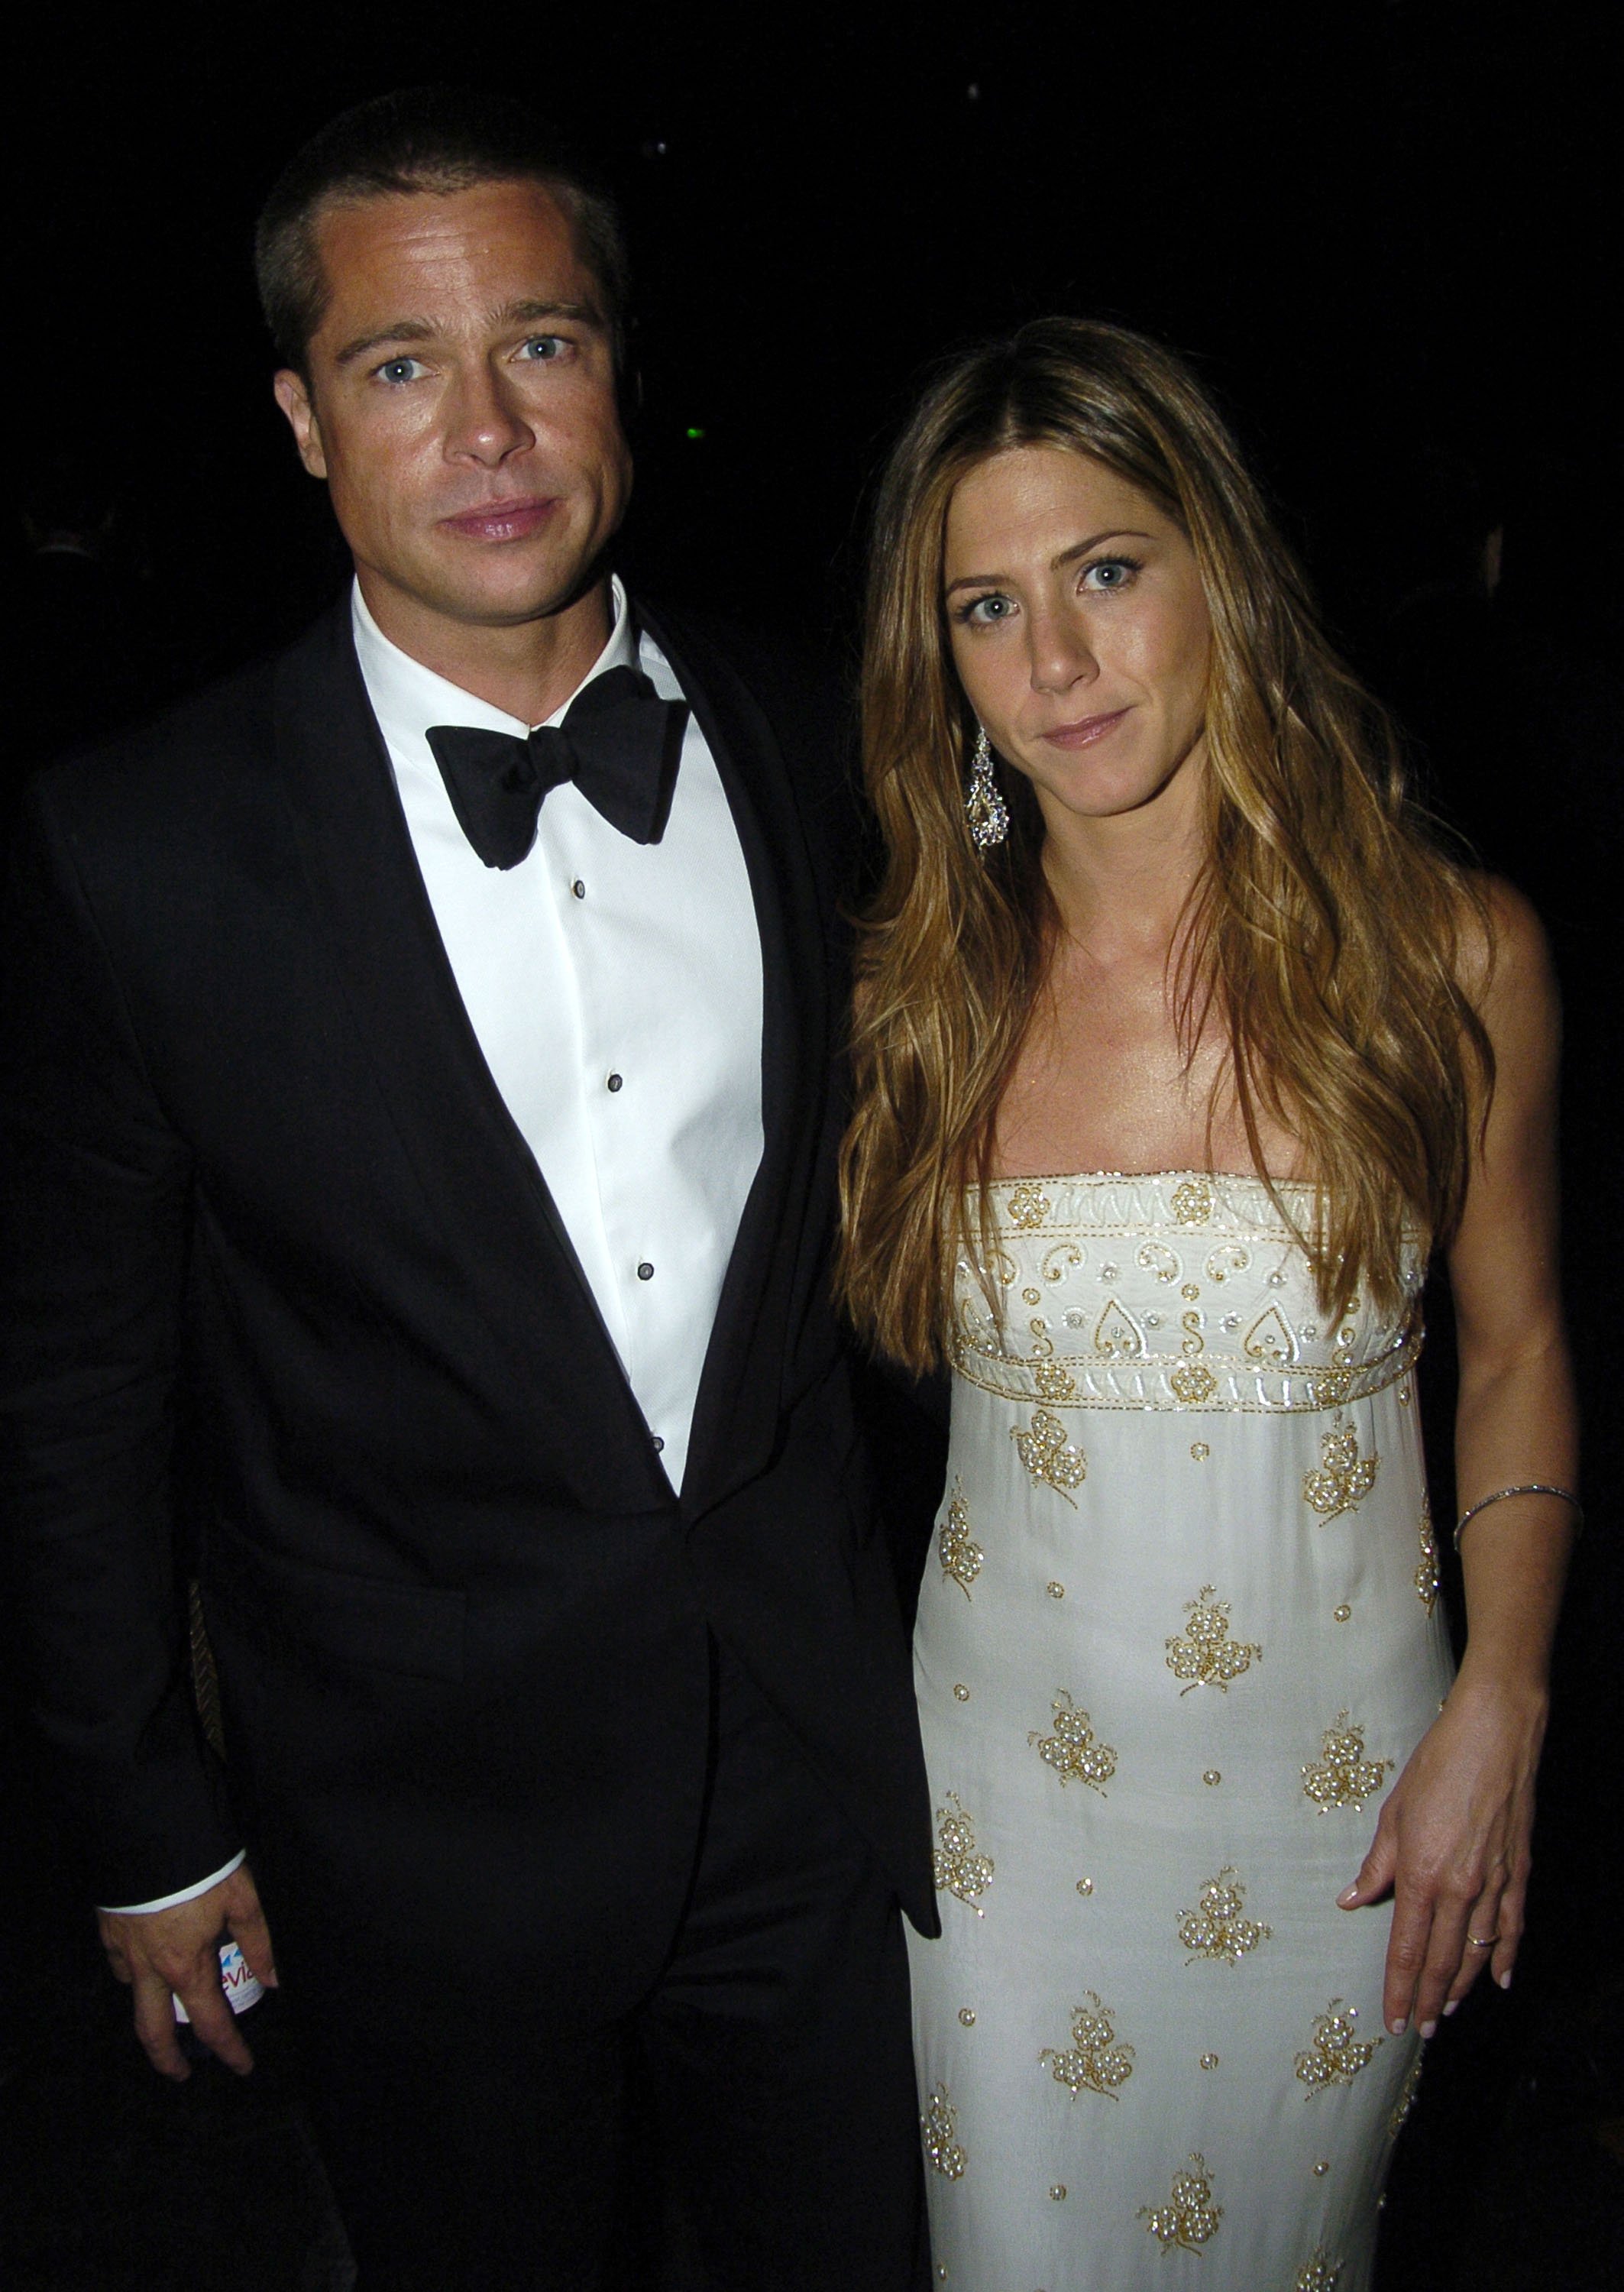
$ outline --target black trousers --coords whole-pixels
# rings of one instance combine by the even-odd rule
[[[663,1977],[632,2015],[610,2025],[559,2017],[424,2045],[403,2018],[328,2017],[307,2036],[308,2085],[317,2133],[359,2265],[358,2292],[913,2292],[928,2272],[904,1949],[895,1896],[782,1722],[736,1666],[717,1655],[712,1785],[689,1901]]]

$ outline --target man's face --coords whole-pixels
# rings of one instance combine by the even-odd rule
[[[629,499],[631,464],[618,419],[610,343],[597,283],[578,257],[568,217],[544,185],[521,182],[486,183],[457,193],[389,196],[328,209],[316,226],[329,305],[308,350],[309,382],[285,369],[275,385],[308,471],[326,479],[368,603],[386,629],[421,626],[423,617],[470,625],[511,626],[555,613],[580,593]]]

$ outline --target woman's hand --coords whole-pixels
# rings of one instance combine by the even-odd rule
[[[1371,1845],[1355,1883],[1338,1898],[1342,1908],[1355,1909],[1394,1892],[1395,1908],[1384,1982],[1384,2021],[1395,2036],[1414,2020],[1427,2038],[1488,1965],[1499,1986],[1508,1986],[1524,1925],[1537,1771],[1548,1707],[1542,1690],[1475,1676],[1469,1654],[1438,1718],[1418,1746],[1381,1809]]]

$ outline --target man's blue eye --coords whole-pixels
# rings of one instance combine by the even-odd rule
[[[403,382],[408,379],[416,361],[407,357],[387,361],[380,369],[381,375],[388,382]]]

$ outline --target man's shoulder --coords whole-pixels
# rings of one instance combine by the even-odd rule
[[[753,720],[765,730],[800,810],[843,847],[855,831],[857,734],[853,675],[836,647],[806,627],[691,608],[659,596],[639,599],[636,606],[648,634],[667,653],[679,675],[696,682],[703,697],[723,710],[731,700],[735,722]]]
[[[211,809],[262,773],[273,752],[278,686],[287,674],[310,676],[333,649],[336,617],[331,609],[297,639],[227,673],[176,703],[106,738],[68,751],[33,774],[32,797],[45,811],[80,819],[171,817],[205,802]]]

